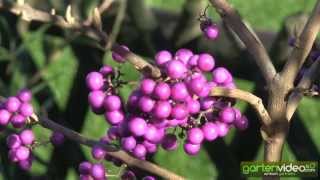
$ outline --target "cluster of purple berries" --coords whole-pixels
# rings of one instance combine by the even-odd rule
[[[32,96],[31,92],[27,90],[22,90],[16,95],[18,96],[12,96],[7,98],[4,102],[0,102],[0,127],[3,128],[7,126],[8,126],[10,122],[14,128],[20,128],[24,127],[27,121],[28,117],[30,117],[33,113],[33,108],[31,103],[30,103]]]
[[[80,180],[106,180],[106,171],[104,165],[100,163],[91,163],[87,161],[83,161],[85,162],[80,163],[78,168],[80,175]]]
[[[12,162],[18,163],[19,167],[24,170],[28,170],[31,168],[33,159],[31,151],[33,143],[35,142],[35,137],[31,129],[24,129],[18,134],[12,134],[7,137],[7,145],[10,149],[8,154],[9,158]]]

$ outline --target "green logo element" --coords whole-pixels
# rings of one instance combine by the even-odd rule
[[[296,162],[241,162],[240,170],[243,176],[251,177],[272,176],[293,177],[317,177],[318,175],[318,162],[316,161],[298,161]]]

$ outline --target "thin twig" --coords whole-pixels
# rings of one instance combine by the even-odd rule
[[[46,23],[51,23],[60,27],[70,29],[77,31],[82,32],[88,36],[94,38],[98,41],[103,43],[104,45],[107,44],[109,38],[107,34],[99,29],[95,29],[89,26],[79,22],[73,21],[71,22],[62,16],[50,14],[44,11],[39,10],[32,8],[29,4],[18,5],[14,3],[0,3],[0,10],[5,9],[3,10],[9,11],[14,14],[20,16],[23,20],[30,21],[36,21]],[[144,75],[153,77],[154,78],[160,78],[161,74],[160,70],[156,67],[152,65],[139,56],[121,46],[114,42],[112,49],[115,53],[117,53],[122,56],[138,70],[142,72]],[[70,20],[73,17],[69,17]]]
[[[107,145],[91,139],[87,138],[76,132],[63,126],[56,123],[45,117],[40,117],[38,121],[40,125],[51,130],[60,132],[65,135],[65,137],[71,140],[84,145],[91,147],[98,144],[105,148],[108,152],[108,156],[109,155],[122,161],[129,166],[136,167],[141,169],[152,173],[161,177],[165,179],[172,179],[183,180],[184,178],[172,172],[147,161],[145,161],[134,158],[127,153],[121,150],[118,150],[114,147],[110,145]]]
[[[271,82],[276,74],[276,71],[267,52],[265,48],[258,37],[256,36],[254,32],[249,29],[242,20],[240,16],[236,10],[225,0],[210,0],[211,4],[214,6],[221,17],[233,30],[236,33],[246,46],[249,52],[253,57],[267,83]]]
[[[312,47],[320,28],[320,0],[318,0],[315,6],[311,15],[308,20],[307,24],[306,24],[302,33],[299,38],[297,38],[295,42],[295,46],[285,65],[283,71],[282,69],[281,75],[286,82],[293,87],[293,83],[299,71],[306,59],[311,50]]]
[[[267,111],[262,102],[261,98],[260,98],[249,92],[238,89],[231,89],[219,87],[214,87],[210,93],[211,96],[220,96],[233,98],[241,100],[246,102],[253,106],[254,110],[255,109],[259,116],[263,125],[267,126],[270,125],[271,121],[271,119]]]
[[[313,82],[316,77],[318,77],[320,69],[320,58],[318,58],[307,71],[302,78],[296,88],[297,90],[298,91],[293,91],[291,95],[289,97],[287,105],[287,111],[286,115],[288,120],[290,121],[293,115],[299,104],[299,103],[303,97],[303,92],[300,92],[299,89],[309,89]]]

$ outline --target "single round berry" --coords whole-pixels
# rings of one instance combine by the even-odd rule
[[[137,143],[135,138],[133,136],[129,136],[129,137],[122,138],[121,141],[121,146],[124,150],[129,151],[133,150],[136,146]]]
[[[204,137],[202,130],[199,128],[192,128],[188,130],[187,133],[187,139],[189,143],[195,144],[199,144],[203,141]]]
[[[63,144],[65,140],[65,138],[64,134],[60,133],[62,132],[54,131],[50,138],[50,140],[53,145],[57,145],[58,146]]]
[[[204,30],[205,37],[210,40],[214,40],[218,37],[219,33],[219,30],[217,26],[216,25],[213,25],[209,26],[206,28]]]
[[[183,104],[177,104],[172,108],[171,115],[172,117],[178,120],[181,120],[187,117],[189,113],[188,112],[188,108]]]
[[[105,112],[105,117],[108,122],[113,125],[115,125],[119,124],[125,119],[124,114],[122,111],[116,110],[114,111],[109,111]]]
[[[209,54],[205,53],[199,55],[199,58],[197,62],[198,68],[202,71],[206,72],[210,71],[214,68],[215,64],[214,58]]]
[[[33,108],[31,104],[27,103],[22,103],[19,109],[20,114],[26,117],[28,117],[32,115],[33,113]]]
[[[113,95],[108,95],[110,96],[106,96],[104,100],[104,106],[107,111],[112,111],[119,110],[121,107],[121,100],[119,96]]]
[[[187,67],[190,68],[196,67],[198,64],[199,55],[193,55],[193,57],[192,55],[188,61]]]
[[[143,144],[147,150],[148,153],[153,153],[157,152],[158,147],[157,146],[156,144],[151,143],[148,141],[143,141]]]
[[[171,112],[171,108],[172,110],[170,103],[167,101],[158,101],[155,105],[155,106],[153,110],[153,114],[156,118],[161,119],[163,119],[169,117],[169,116]]]
[[[220,122],[216,122],[217,132],[219,137],[223,137],[226,136],[229,131],[229,128],[227,124],[225,123]]]
[[[209,122],[205,123],[202,127],[202,129],[204,137],[207,141],[211,141],[215,140],[218,136],[217,128],[215,124],[211,122]]]
[[[90,106],[96,109],[102,109],[104,104],[105,95],[103,91],[97,90],[98,91],[93,91],[89,93],[88,98],[88,99]]]
[[[6,101],[5,106],[6,110],[13,113],[14,112],[18,111],[19,108],[21,104],[20,100],[16,97],[9,97]]]
[[[173,134],[166,134],[162,141],[161,146],[162,144],[162,148],[168,151],[170,151],[175,150],[178,146],[177,137]]]
[[[30,149],[24,146],[21,146],[17,148],[16,151],[16,156],[19,161],[26,160],[29,158],[30,154]]]
[[[93,177],[90,175],[88,175],[80,174],[79,179],[82,180],[93,180]]]
[[[10,121],[14,128],[21,128],[26,124],[26,120],[25,116],[23,116],[19,114],[16,114],[12,116],[10,120]]]
[[[8,153],[8,157],[11,162],[19,162],[19,160],[16,156],[16,148],[11,148],[13,149],[10,149]]]
[[[132,135],[139,136],[143,136],[145,133],[147,126],[147,124],[145,120],[141,118],[137,117],[133,118],[129,121],[129,130],[134,134]]]
[[[98,164],[93,164],[91,168],[91,173],[92,177],[97,178],[95,179],[100,179],[105,178],[105,169],[103,165],[104,164],[96,163]]]
[[[198,154],[200,150],[201,146],[202,145],[198,144],[185,143],[184,146],[184,151],[189,155],[193,156]]]
[[[240,118],[235,120],[234,123],[235,127],[240,130],[244,130],[248,128],[248,119],[244,116],[243,116]]]
[[[199,101],[192,99],[191,99],[187,101],[187,107],[190,114],[197,114],[200,110],[200,105]]]
[[[186,85],[184,84],[186,83],[179,82],[177,83],[175,83],[171,88],[171,98],[176,101],[184,101],[186,97],[190,96],[189,95],[189,93]]]
[[[220,83],[225,83],[232,82],[232,77],[228,70],[222,67],[219,67],[215,69],[212,72],[212,78],[213,82],[219,83],[222,84]]]
[[[159,133],[158,135],[158,130],[154,125],[148,124],[146,130],[145,135],[144,133],[144,138],[149,141],[152,142],[156,143],[158,139]]]
[[[86,83],[88,88],[93,91],[96,90],[101,90],[104,85],[104,79],[102,74],[98,72],[90,72],[86,77]]]
[[[91,172],[92,164],[90,162],[86,161],[83,162],[79,164],[79,168],[78,169],[80,174],[87,175],[89,175]]]
[[[140,88],[141,92],[146,95],[151,95],[153,92],[155,88],[156,84],[156,82],[154,80],[150,79],[144,79],[141,81]]]
[[[198,77],[192,78],[188,83],[188,89],[193,93],[197,95],[201,93],[202,90],[206,84],[205,78],[204,80],[201,76]]]
[[[220,111],[219,116],[221,121],[225,123],[232,123],[236,118],[236,114],[233,108],[231,107],[227,107]]]
[[[30,130],[29,129],[25,129],[27,130],[23,130],[20,134],[19,136],[21,140],[21,142],[25,145],[29,145],[33,144],[33,143],[35,139],[34,133]]]
[[[147,96],[142,96],[139,101],[138,104],[139,102],[139,107],[142,112],[151,112],[155,104],[155,101],[149,97]]]
[[[138,158],[144,158],[146,156],[147,152],[147,151],[144,145],[140,144],[137,144],[135,148],[134,148],[132,153],[133,153],[134,156]]]
[[[165,50],[161,50],[163,51],[159,51],[155,56],[155,60],[157,65],[161,67],[162,66],[167,62],[171,60],[172,60],[172,56],[170,52]]]
[[[167,83],[161,82],[157,84],[154,90],[154,96],[160,100],[166,100],[170,97],[171,91],[170,87]]]
[[[22,144],[21,140],[19,136],[20,135],[14,134],[12,134],[8,136],[6,140],[6,141],[8,148],[13,149],[15,149],[21,146]]]
[[[117,126],[112,126],[112,127],[108,129],[107,134],[107,135],[110,140],[114,140],[118,138],[119,136],[119,127]]]
[[[105,150],[101,145],[97,145],[93,146],[93,147],[91,151],[91,154],[93,158],[97,160],[101,160],[104,159],[105,156],[107,152]]]
[[[169,62],[166,65],[166,72],[169,77],[173,79],[179,79],[185,77],[187,70],[186,65],[185,67],[185,63],[184,65],[183,62],[177,60],[173,60]]]
[[[10,121],[11,113],[5,109],[0,109],[0,125],[3,126],[9,125],[8,124]]]
[[[104,65],[104,66],[100,68],[99,73],[100,73],[104,76],[105,76],[109,75],[113,73],[113,68],[112,67],[108,65]]]
[[[23,102],[30,102],[32,97],[32,95],[31,91],[27,90],[28,89],[24,89],[20,91],[19,91],[18,95],[17,95],[20,101]]]
[[[114,60],[119,63],[123,63],[127,60],[125,58],[126,54],[130,53],[130,51],[128,47],[124,45],[120,45],[122,46],[118,46],[117,49],[118,49],[120,50],[119,51],[115,52],[116,51],[112,51],[112,56],[113,60]],[[121,54],[118,52],[120,51],[121,53]]]
[[[156,180],[156,178],[152,176],[146,176],[141,179],[143,180]]]
[[[19,167],[23,170],[27,171],[31,169],[32,165],[32,158],[27,158],[29,159],[19,161]]]
[[[188,61],[193,54],[191,50],[182,48],[183,49],[179,49],[175,54],[175,59],[182,61],[185,65],[189,62]]]

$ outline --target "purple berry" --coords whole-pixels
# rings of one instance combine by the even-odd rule
[[[28,129],[24,130],[19,134],[21,135],[19,135],[21,142],[25,145],[29,145],[33,144],[33,143],[35,139],[34,133],[30,130]]]
[[[121,100],[119,96],[113,95],[108,95],[110,96],[106,96],[104,100],[104,106],[107,111],[112,111],[119,110],[121,107]]]
[[[225,123],[220,122],[216,122],[217,132],[219,137],[223,137],[226,136],[229,130],[229,128],[227,124]]]
[[[104,76],[105,76],[109,75],[113,73],[113,68],[112,67],[108,65],[104,65],[104,66],[100,68],[99,73],[100,73]]]
[[[51,143],[54,145],[58,146],[63,144],[65,140],[64,134],[60,133],[62,132],[54,131],[50,138]]]
[[[215,124],[210,122],[205,123],[202,127],[202,129],[204,137],[207,141],[211,141],[215,140],[218,136],[217,128]]]
[[[213,107],[213,106],[216,101],[214,97],[212,97],[208,96],[210,97],[201,98],[200,101],[200,106],[202,110],[207,110]]]
[[[94,180],[92,176],[88,175],[80,174],[80,178],[79,176],[80,180]]]
[[[177,137],[173,134],[166,134],[162,141],[162,144],[161,144],[163,148],[164,149],[168,151],[170,151],[175,150],[178,146]]]
[[[156,84],[156,82],[154,80],[150,79],[144,79],[141,81],[140,88],[141,92],[146,95],[151,95],[153,92],[155,88]]]
[[[15,153],[17,158],[19,161],[26,160],[28,159],[31,153],[30,154],[30,149],[24,146],[21,146],[16,149],[16,153]]]
[[[206,80],[204,79],[200,76],[198,77],[192,78],[188,83],[188,89],[193,93],[197,95],[200,94],[206,84]]]
[[[173,79],[179,79],[185,77],[187,70],[186,66],[181,61],[175,60],[173,60],[169,62],[166,65],[166,72],[169,77]]]
[[[175,59],[182,61],[185,65],[189,62],[188,61],[193,54],[191,50],[182,48],[183,49],[179,49],[175,54]]]
[[[206,28],[204,30],[205,37],[210,40],[214,40],[218,37],[219,33],[219,30],[217,26],[216,25],[213,25],[209,26]]]
[[[179,82],[177,83],[175,83],[171,88],[171,97],[173,100],[180,101],[184,101],[186,97],[190,96],[189,95],[187,87],[186,87],[185,83]]]
[[[212,81],[218,83],[227,83],[232,82],[232,77],[229,71],[226,69],[222,67],[219,67],[215,69],[212,72]]]
[[[214,58],[209,54],[205,53],[199,55],[199,58],[197,62],[198,68],[202,71],[206,72],[210,71],[214,68],[215,64]]]
[[[5,109],[0,109],[0,124],[1,126],[5,126],[8,125],[9,121],[10,121],[11,113]]]
[[[23,170],[27,171],[31,169],[32,165],[32,158],[27,158],[29,159],[19,161],[19,167]]]
[[[113,125],[115,125],[119,124],[125,119],[124,114],[122,111],[117,110],[113,111],[105,112],[105,117],[108,122]]]
[[[204,137],[202,130],[199,128],[192,128],[188,130],[187,133],[187,138],[188,142],[192,143],[193,144],[199,144],[203,141]]]
[[[116,140],[119,136],[119,127],[116,126],[112,126],[112,127],[108,129],[107,133],[107,137],[108,136],[110,140]]]
[[[31,104],[27,103],[22,103],[19,109],[20,114],[26,117],[28,117],[32,115],[33,113],[33,108]]]
[[[129,136],[129,137],[122,138],[121,141],[121,146],[124,150],[129,151],[133,150],[136,146],[137,143],[135,138],[133,136]]]
[[[152,176],[146,176],[141,179],[143,180],[156,180],[156,178]]]
[[[184,151],[189,155],[193,156],[198,154],[200,150],[201,146],[202,145],[198,144],[185,143],[184,146]]]
[[[10,97],[6,100],[5,107],[7,110],[8,111],[13,113],[14,112],[18,111],[19,108],[21,104],[20,100],[16,97]]]
[[[107,152],[105,150],[102,146],[98,144],[98,145],[93,146],[92,151],[91,149],[91,154],[94,159],[99,160],[105,159],[104,158]]]
[[[189,113],[188,112],[188,108],[183,104],[177,104],[172,108],[171,115],[172,117],[178,120],[181,120],[187,117]]]
[[[32,95],[31,91],[27,90],[28,89],[24,89],[20,91],[19,91],[18,95],[17,95],[20,101],[23,102],[30,102],[32,97]]]
[[[200,110],[200,105],[199,101],[192,99],[191,99],[187,101],[187,107],[190,114],[197,114]]]
[[[243,116],[240,118],[235,120],[234,123],[235,127],[239,129],[240,130],[244,130],[248,128],[248,119],[244,116]]]
[[[155,106],[153,110],[153,114],[156,118],[161,119],[163,119],[169,117],[169,116],[171,112],[171,108],[172,110],[170,103],[167,101],[158,101]]]
[[[104,104],[105,95],[103,91],[97,90],[98,91],[93,91],[89,93],[88,98],[89,103],[92,108],[98,109],[102,109]]]
[[[186,65],[190,68],[196,67],[198,64],[199,55],[193,55],[193,57],[192,55],[188,61],[188,65]]]
[[[138,103],[139,105],[140,110],[144,112],[151,112],[155,104],[155,101],[149,97],[147,96],[142,96],[139,101]]]
[[[90,72],[86,77],[86,83],[88,88],[93,91],[96,90],[101,90],[104,85],[104,79],[102,74],[98,72]]]
[[[146,156],[147,152],[147,151],[144,145],[140,144],[137,144],[135,148],[134,148],[132,153],[133,153],[134,156],[138,158],[144,158]]]
[[[136,177],[133,171],[127,170],[129,171],[125,171],[121,176],[121,180],[135,180],[136,178]]]
[[[92,177],[97,178],[95,179],[100,179],[105,178],[105,169],[103,165],[104,164],[96,163],[98,164],[93,164],[91,169],[91,173]]]
[[[161,50],[163,51],[159,51],[155,56],[155,59],[156,63],[159,67],[163,66],[165,63],[171,60],[172,60],[172,56],[170,52],[165,50]]]
[[[154,96],[160,100],[167,100],[170,96],[171,92],[170,87],[167,83],[161,82],[157,84],[154,90]]]
[[[236,118],[236,114],[233,108],[231,107],[228,107],[224,108],[221,112],[220,110],[219,116],[221,121],[225,123],[232,123]]]
[[[91,172],[92,164],[90,162],[86,161],[83,162],[79,164],[79,169],[78,167],[80,174],[86,175],[89,175]]]
[[[139,136],[143,136],[145,133],[147,126],[147,124],[145,120],[141,118],[137,117],[133,118],[132,118],[129,123],[129,130],[134,134],[132,135]]]
[[[118,47],[121,48],[121,52],[122,54],[117,53],[119,52],[112,51],[112,56],[113,60],[114,60],[119,63],[124,63],[126,61],[125,56],[125,55],[129,53],[130,51],[128,47],[124,45],[122,45]]]
[[[19,136],[20,135],[14,134],[12,134],[8,136],[6,140],[7,146],[11,149],[15,149],[21,146],[22,144],[21,140]]]
[[[19,114],[16,114],[12,116],[10,120],[10,121],[14,128],[22,128],[26,123],[26,118],[23,116]]]

